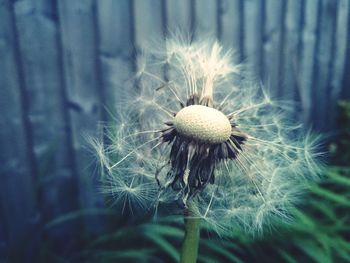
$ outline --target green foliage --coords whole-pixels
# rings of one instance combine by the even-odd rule
[[[339,116],[337,121],[338,123],[338,132],[336,141],[330,145],[330,152],[333,163],[340,165],[350,165],[350,108],[350,101],[340,101],[338,104]]]
[[[349,236],[349,231],[350,217],[347,212],[350,205],[350,192],[348,186],[342,182],[345,181],[350,182],[350,170],[336,167],[330,167],[326,173],[324,182],[320,185],[310,187],[311,194],[308,204],[301,209],[294,211],[295,221],[291,224],[283,235],[289,239],[286,243],[283,238],[277,239],[272,238],[270,242],[278,244],[279,250],[282,257],[292,259],[298,262],[302,261],[311,262],[346,262],[350,260],[350,244],[346,240]]]
[[[218,237],[208,228],[203,228],[199,254],[199,262],[207,263],[212,262],[317,262],[323,263],[332,262],[350,262],[350,244],[347,240],[350,235],[350,216],[349,212],[350,198],[350,168],[338,167],[328,167],[324,181],[319,185],[310,187],[311,194],[307,199],[307,204],[293,212],[294,219],[287,225],[277,225],[261,237],[255,238],[239,231]],[[169,262],[178,262],[180,247],[183,236],[183,226],[182,219],[178,217],[172,217],[160,218],[147,223],[131,224],[121,222],[111,210],[82,210],[66,214],[46,224],[43,230],[51,230],[84,217],[104,215],[112,220],[119,220],[117,226],[113,225],[114,231],[108,229],[105,233],[96,235],[84,235],[77,237],[72,248],[63,254],[56,252],[55,243],[49,240],[43,240],[38,262]]]
[[[320,185],[310,187],[311,194],[304,200],[309,200],[306,205],[293,211],[293,220],[288,224],[278,224],[260,237],[252,237],[243,232],[238,231],[219,237],[206,227],[202,231],[199,254],[199,262],[207,263],[214,262],[234,262],[238,263],[247,262],[317,262],[321,263],[336,262],[350,262],[350,244],[347,240],[350,235],[350,216],[349,212],[350,198],[350,168],[342,167],[329,167],[326,172],[325,178]],[[51,252],[45,254],[45,259],[51,262],[168,262],[178,262],[180,247],[183,236],[183,223],[180,217],[165,217],[145,223],[135,224],[120,223],[116,230],[93,236],[86,236],[78,249],[64,256],[55,255]],[[96,211],[90,210],[71,213],[46,224],[46,228],[55,228],[60,224],[64,224],[80,217],[104,214],[109,216],[113,219],[116,215],[108,211]],[[42,247],[47,250],[54,249],[49,247]]]
[[[304,205],[292,211],[292,220],[286,224],[275,222],[272,229],[266,230],[263,236],[253,237],[239,230],[219,237],[207,225],[203,226],[201,236],[198,260],[203,263],[224,262],[286,262],[290,263],[305,262],[329,263],[336,262],[350,262],[350,149],[350,103],[340,102],[340,120],[341,126],[337,141],[331,144],[331,156],[334,163],[341,166],[329,166],[326,170],[321,184],[309,186],[309,195],[304,198]],[[140,219],[138,223],[130,222],[127,215],[123,216],[112,210],[80,210],[66,214],[49,222],[40,230],[44,237],[38,247],[39,254],[35,262],[100,262],[104,263],[115,262],[177,262],[183,236],[183,222],[181,217],[160,217],[156,220],[145,218]],[[45,232],[66,226],[84,218],[104,215],[109,226],[104,233],[89,234],[83,231],[80,235],[69,241],[63,252],[57,248],[62,244],[45,236]]]

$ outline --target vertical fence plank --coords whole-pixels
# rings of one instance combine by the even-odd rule
[[[174,34],[178,33],[182,34],[186,37],[191,37],[192,21],[192,6],[190,1],[186,0],[180,0],[176,1],[170,0],[166,0],[165,5],[165,12],[167,28],[166,29],[168,33]]]
[[[342,86],[343,88],[341,93],[344,100],[345,99],[350,100],[350,74],[344,74],[342,82]],[[346,58],[345,64],[344,73],[350,72],[350,46],[348,43],[346,46],[345,56]],[[347,34],[348,38],[350,35],[350,12],[348,12],[348,16],[347,23],[348,27]]]
[[[7,259],[9,257],[8,255],[9,247],[13,246],[11,245],[13,244],[9,244],[8,229],[10,229],[10,228],[7,224],[5,219],[5,215],[8,214],[5,210],[0,201],[0,258],[3,260]]]
[[[164,36],[164,27],[165,27],[162,14],[163,10],[163,6],[164,2],[160,0],[134,0],[134,4],[133,6],[134,10],[133,17],[134,15],[135,42],[135,46],[138,53],[145,49],[149,47],[153,42],[158,40],[162,40]]]
[[[243,4],[242,0],[222,0],[219,7],[220,11],[220,39],[221,43],[226,47],[224,48],[229,48],[234,51],[234,55],[233,59],[235,63],[239,63],[242,61],[243,49],[242,51],[243,41]]]
[[[279,86],[281,91],[280,95],[284,97],[289,99],[293,98],[298,101],[300,101],[300,98],[298,98],[298,88],[300,84],[299,67],[300,69],[300,54],[301,28],[303,19],[302,14],[302,0],[288,0],[286,7],[285,27],[284,34],[283,61],[283,65],[281,65],[282,73],[282,85]]]
[[[300,77],[300,88],[299,92],[302,104],[303,118],[304,123],[308,123],[311,118],[311,111],[313,95],[312,92],[314,72],[315,56],[317,36],[319,11],[319,0],[313,1],[305,1],[304,12],[303,14],[304,18],[304,23],[302,31],[302,41],[301,64],[298,74]]]
[[[36,195],[34,188],[33,174],[34,168],[31,159],[31,151],[30,134],[28,130],[28,121],[23,115],[23,111],[27,108],[22,104],[25,97],[21,92],[23,89],[23,72],[17,70],[21,65],[16,64],[19,60],[16,39],[14,33],[13,14],[9,1],[0,1],[0,55],[1,59],[0,68],[0,132],[0,146],[1,144],[0,157],[1,162],[0,171],[0,215],[1,219],[0,242],[0,258],[7,258],[6,252],[18,243],[29,234],[37,220],[36,199]]]
[[[192,30],[193,23],[192,19],[193,9],[193,4],[191,1],[185,0],[174,1],[170,0],[166,0],[164,9],[165,13],[163,16],[166,20],[166,28],[165,35],[170,39],[173,37],[180,37],[186,41],[190,41],[193,37]],[[165,79],[169,80],[176,76],[176,72],[170,67],[166,66],[165,69]]]
[[[330,128],[325,120],[328,110],[326,107],[329,96],[329,89],[332,71],[332,63],[334,56],[334,48],[333,48],[335,32],[336,4],[338,2],[331,0],[322,0],[321,3],[319,17],[320,15],[320,23],[318,43],[318,48],[316,56],[316,71],[312,94],[314,103],[313,104],[313,121],[318,129],[323,130]],[[322,104],[322,108],[318,106]]]
[[[102,195],[98,193],[98,189],[97,180],[93,180],[94,165],[92,156],[86,149],[86,136],[96,136],[97,126],[98,121],[102,120],[103,90],[99,74],[100,70],[97,58],[96,35],[94,5],[94,1],[75,1],[63,0],[57,1],[59,16],[65,78],[65,85],[67,89],[67,98],[69,102],[70,117],[73,135],[74,150],[77,170],[79,177],[79,189],[80,207],[83,209],[90,209],[104,207],[104,200]],[[100,217],[85,218],[85,226],[87,231],[99,231],[104,224]]]
[[[219,22],[218,9],[218,2],[215,0],[194,0],[194,7],[193,18],[194,22],[193,27],[194,32],[193,33],[195,39],[200,39],[209,37],[210,38],[218,38],[220,34],[219,31],[219,26],[218,20]]]
[[[18,32],[20,51],[22,58],[25,80],[25,85],[27,89],[29,108],[29,115],[33,136],[34,150],[37,164],[39,171],[39,178],[42,191],[41,196],[42,211],[44,220],[52,219],[62,213],[76,208],[75,198],[76,188],[71,159],[72,157],[71,149],[68,142],[67,127],[64,111],[64,104],[62,91],[61,87],[62,83],[59,73],[59,63],[60,55],[58,51],[57,38],[58,33],[54,17],[51,13],[51,4],[47,1],[34,1],[23,0],[14,3],[16,21],[16,25]]]
[[[254,75],[260,79],[261,79],[262,75],[262,55],[263,57],[262,48],[263,42],[264,8],[264,1],[244,0],[244,8],[243,12],[244,16],[244,57],[247,61],[247,65]]]
[[[275,0],[265,0],[265,20],[263,52],[264,52],[263,57],[262,69],[263,79],[267,86],[270,91],[271,95],[276,97],[282,94],[281,89],[282,83],[280,78],[282,73],[281,69],[282,63],[283,37],[285,13],[285,1]]]
[[[106,100],[105,102],[108,109],[113,113],[117,112],[118,102],[120,94],[126,89],[128,81],[130,81],[134,67],[134,59],[133,34],[133,30],[131,21],[132,17],[131,16],[132,9],[131,1],[127,0],[113,1],[115,0],[105,0],[97,2],[98,20],[100,45],[98,46],[99,51],[98,55],[101,66],[102,77]]]
[[[335,42],[334,49],[333,66],[333,70],[331,74],[330,89],[329,97],[328,102],[325,106],[328,110],[328,114],[326,119],[329,120],[331,129],[335,127],[336,119],[336,114],[337,102],[341,96],[342,88],[350,90],[350,87],[346,85],[342,86],[342,80],[345,75],[346,51],[347,47],[350,47],[349,42],[349,31],[350,27],[349,23],[350,11],[350,2],[347,0],[338,0],[336,23],[335,36],[333,40]]]
[[[164,14],[162,13],[164,10],[164,1],[158,0],[134,0],[133,3],[134,32],[134,44],[136,49],[137,57],[137,71],[141,67],[144,62],[141,57],[142,52],[150,48],[154,49],[156,47],[161,48],[165,34],[165,30],[166,26],[165,24],[166,20]],[[161,69],[157,68],[153,73],[164,75],[162,74],[165,73],[163,68]]]

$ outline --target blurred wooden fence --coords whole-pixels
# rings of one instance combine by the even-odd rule
[[[237,51],[236,62],[244,61],[250,66],[255,75],[261,78],[275,97],[297,100],[300,104],[302,119],[321,131],[333,129],[337,99],[350,97],[350,79],[349,18],[350,0],[126,0],[0,0],[0,143],[1,176],[0,187],[0,256],[11,243],[26,235],[37,226],[68,211],[100,207],[104,206],[103,197],[96,193],[96,186],[91,178],[93,171],[92,159],[84,147],[83,134],[95,135],[98,121],[105,119],[104,105],[113,110],[113,103],[124,83],[137,67],[134,57],[150,39],[166,36],[168,31],[175,31],[180,28],[183,32],[192,33],[194,37],[214,35],[227,47]],[[93,229],[103,226],[101,219],[94,218],[80,225]]]

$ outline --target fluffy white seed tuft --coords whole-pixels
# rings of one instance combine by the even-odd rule
[[[193,207],[195,216],[204,220],[219,233],[237,230],[237,224],[251,233],[255,233],[276,219],[288,220],[291,207],[298,202],[305,185],[316,179],[322,168],[319,163],[318,140],[291,121],[295,115],[293,104],[275,101],[270,98],[265,89],[257,84],[255,79],[245,70],[245,66],[231,64],[231,52],[222,52],[222,48],[214,42],[206,40],[186,41],[180,38],[163,41],[160,48],[153,46],[148,49],[135,80],[128,82],[127,88],[119,89],[126,93],[118,98],[116,121],[105,128],[107,140],[91,141],[100,164],[104,192],[110,194],[121,211],[129,207],[136,211],[148,213],[151,209],[155,214],[165,206],[174,214],[183,215],[183,209],[173,203],[183,196],[183,189],[172,188],[173,177],[169,176],[171,147],[160,142],[162,129],[168,128],[163,124],[172,121],[177,133],[208,142],[222,142],[228,139],[231,129],[227,116],[232,116],[232,120],[248,137],[236,159],[223,161],[217,164],[215,170],[215,183],[207,185],[205,189],[197,194]],[[222,113],[217,110],[198,105],[181,108],[193,94],[212,99],[214,104],[219,106]],[[164,67],[168,71],[168,81],[163,80]],[[137,90],[133,86],[136,82]]]
[[[174,122],[174,126],[178,133],[185,137],[198,141],[206,143],[215,144],[224,142],[228,140],[231,134],[231,127],[230,122],[226,116],[220,111],[213,108],[208,107],[200,105],[192,105],[182,109],[176,114]]]

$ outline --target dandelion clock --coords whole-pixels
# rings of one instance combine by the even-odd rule
[[[157,213],[159,207],[170,205],[170,213],[184,215],[186,232],[181,254],[181,262],[196,262],[200,223],[205,222],[218,232],[228,232],[238,225],[249,232],[259,231],[273,219],[285,220],[289,215],[288,211],[295,202],[307,183],[317,177],[320,169],[317,160],[317,139],[308,132],[304,132],[301,126],[293,123],[289,113],[290,103],[271,100],[265,89],[253,82],[242,66],[232,64],[232,55],[230,51],[225,52],[217,42],[204,41],[192,42],[175,38],[165,40],[161,47],[147,50],[139,59],[139,71],[136,75],[135,87],[125,91],[126,95],[119,107],[118,120],[105,128],[108,144],[97,140],[93,142],[103,173],[103,191],[113,196],[118,208]]]

